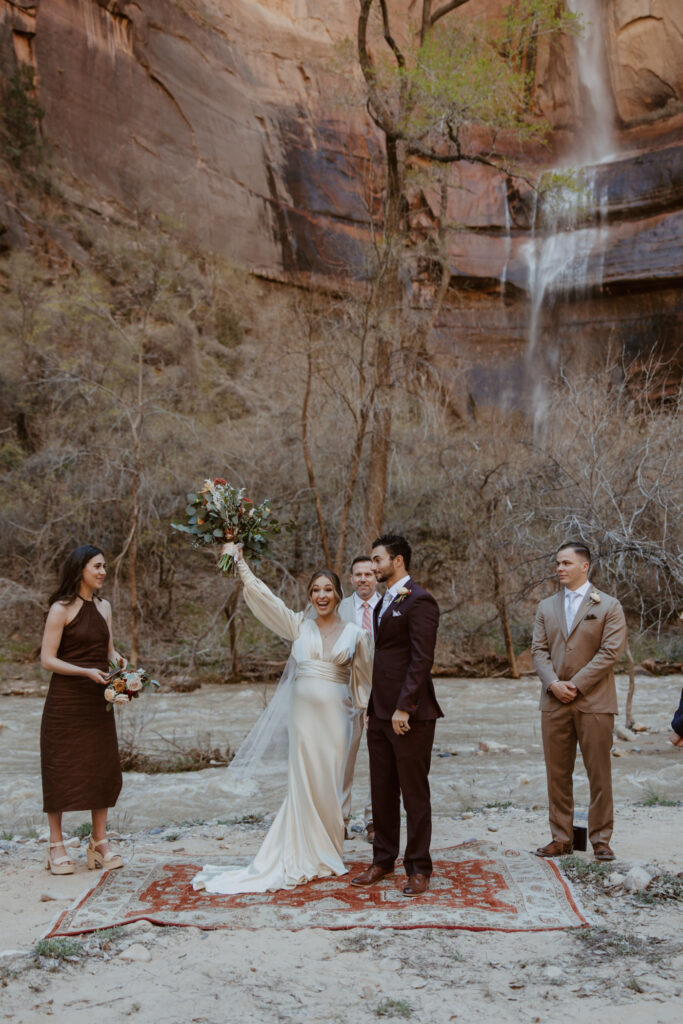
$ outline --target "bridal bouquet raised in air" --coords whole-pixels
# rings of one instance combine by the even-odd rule
[[[139,697],[145,688],[152,686],[159,688],[160,684],[151,678],[144,668],[131,669],[121,668],[110,662],[111,672],[107,678],[108,682],[104,692],[108,712],[115,705],[129,704],[132,699]]]
[[[247,496],[244,488],[235,489],[222,478],[206,479],[200,492],[187,494],[188,503],[186,509],[187,520],[185,524],[172,524],[172,529],[192,535],[195,548],[210,544],[222,545],[229,541],[242,544],[245,555],[256,561],[268,553],[269,538],[280,532],[280,527],[272,512],[270,499],[257,505]],[[226,573],[234,566],[231,555],[223,555],[218,562],[218,567]]]

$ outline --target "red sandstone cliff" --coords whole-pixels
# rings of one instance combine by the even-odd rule
[[[362,183],[367,168],[369,147],[378,144],[367,122],[344,98],[354,85],[334,70],[334,45],[355,30],[356,2],[345,0],[0,0],[0,71],[6,75],[20,60],[35,66],[45,130],[59,158],[78,177],[125,205],[145,206],[179,224],[236,263],[269,277],[339,276],[361,266],[367,232]],[[609,239],[593,276],[604,283],[587,319],[613,332],[617,323],[629,322],[626,340],[674,330],[681,310],[678,286],[683,278],[682,213],[683,8],[677,0],[605,0],[608,66],[621,158],[600,172],[609,186]],[[471,298],[446,312],[444,324],[459,345],[485,341],[502,348],[524,337],[526,316],[524,260],[518,255],[530,232],[526,204],[507,204],[505,181],[488,170],[455,170],[452,189],[449,220],[470,229],[451,232],[450,247],[454,275],[476,286]],[[585,105],[576,78],[571,41],[538,53],[534,94],[538,107],[558,129],[554,153],[568,152],[582,130]],[[502,0],[471,0],[470,14],[499,10]],[[480,324],[482,304],[488,309],[485,328]]]

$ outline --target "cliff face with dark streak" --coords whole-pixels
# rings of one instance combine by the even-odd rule
[[[179,225],[238,264],[273,279],[307,282],[363,273],[370,149],[379,143],[365,117],[340,101],[353,85],[334,70],[334,45],[355,32],[356,3],[329,0],[0,0],[0,70],[5,77],[21,61],[35,65],[46,133],[58,156],[73,174],[120,204],[145,207]],[[558,330],[612,339],[637,349],[680,329],[683,270],[683,9],[677,0],[606,0],[606,34],[620,157],[596,172],[606,198],[604,246],[587,272],[590,296],[575,307],[582,314]],[[517,196],[503,178],[487,168],[455,168],[449,202],[449,247],[455,282],[466,286],[457,303],[446,303],[441,326],[445,340],[481,369],[473,377],[474,392],[491,387],[490,373],[516,376],[526,332],[528,276],[523,253],[530,231],[528,197]],[[583,117],[570,40],[538,52],[534,95],[537,106],[557,129],[554,154],[570,151]],[[500,9],[501,0],[472,0],[467,16]],[[416,217],[415,231],[430,230],[430,195]],[[0,217],[15,245],[20,239],[11,215]]]
[[[336,3],[306,5],[321,16],[288,17],[288,11],[306,4],[231,2],[206,4],[153,0],[137,3],[84,0],[0,0],[0,57],[6,70],[19,58],[36,66],[46,135],[73,172],[121,202],[146,206],[194,231],[202,241],[256,272],[279,277],[297,271],[331,272],[336,258],[358,262],[364,215],[351,163],[368,158],[363,125],[319,108],[319,70],[330,63],[332,42],[346,30],[335,15]]]

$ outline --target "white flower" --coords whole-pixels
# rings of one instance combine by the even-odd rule
[[[104,691],[104,695],[105,699],[109,702],[114,702],[117,695],[116,690],[112,687],[107,687]]]
[[[127,694],[123,693],[117,693],[112,703],[121,705],[126,704],[130,702],[130,698]]]
[[[128,678],[127,683],[127,691],[132,693],[139,692],[143,688],[143,684],[141,679],[139,675],[134,675]]]
[[[590,594],[590,598],[591,602],[597,604],[601,603],[601,599],[600,595],[597,590],[593,590]]]
[[[409,595],[410,594],[410,590],[404,586],[403,586],[398,589],[397,594],[405,597]]]

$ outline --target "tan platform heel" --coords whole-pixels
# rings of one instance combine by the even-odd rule
[[[88,869],[92,870],[100,868],[106,871],[123,867],[123,861],[121,857],[118,853],[114,853],[110,850],[104,855],[97,850],[97,847],[105,844],[109,841],[106,837],[96,842],[92,836],[86,851]]]
[[[52,875],[69,875],[74,873],[74,864],[68,856],[64,856],[55,858],[52,857],[51,850],[64,845],[62,841],[49,844],[47,854],[46,869],[50,871]]]

